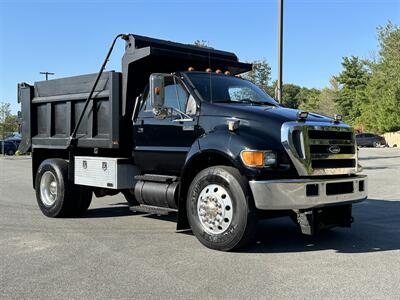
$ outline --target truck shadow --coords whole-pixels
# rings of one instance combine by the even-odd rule
[[[390,201],[375,199],[370,199],[353,206],[353,214],[355,221],[351,228],[337,228],[324,232],[317,236],[313,237],[302,235],[295,224],[288,218],[280,218],[260,221],[258,225],[256,242],[235,252],[244,253],[280,253],[303,252],[327,250],[333,250],[339,253],[363,253],[396,250],[400,250],[400,201]],[[158,216],[154,214],[140,213],[134,213],[129,210],[127,205],[119,203],[115,205],[111,204],[107,207],[89,209],[82,218],[98,218],[119,217],[126,216],[152,218],[155,222],[160,221],[175,222],[177,217],[175,213],[164,216]],[[191,230],[186,230],[179,233],[192,235]]]
[[[161,215],[151,214],[143,212],[134,212],[130,211],[128,206],[126,202],[120,202],[118,203],[111,203],[107,207],[89,208],[88,211],[80,218],[111,218],[116,217],[133,216],[131,217],[138,216],[158,220],[165,221],[176,222],[177,218],[177,213],[170,213],[167,215]]]
[[[322,233],[315,237],[311,237],[300,234],[298,228],[291,222],[289,218],[261,221],[258,227],[256,243],[242,249],[238,252],[251,253],[279,253],[302,252],[326,250],[334,250],[339,253],[362,253],[395,250],[400,250],[400,201],[390,201],[370,199],[353,206],[353,215],[355,219],[351,229],[347,228],[337,228]]]
[[[89,208],[88,211],[80,218],[104,218],[117,217],[130,216],[135,215],[134,213],[129,210],[127,205],[123,204],[125,205],[120,206],[114,205],[106,207],[94,208]]]

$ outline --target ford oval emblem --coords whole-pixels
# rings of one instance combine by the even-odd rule
[[[339,146],[335,145],[333,145],[329,147],[328,150],[329,152],[333,154],[337,154],[340,153],[341,150]]]

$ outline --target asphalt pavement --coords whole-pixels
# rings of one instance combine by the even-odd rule
[[[30,158],[24,157],[0,158],[0,299],[7,299],[128,299],[198,299],[294,299],[318,298],[331,299],[400,299],[400,148],[363,149],[360,155],[365,174],[369,174],[369,199],[353,207],[355,222],[351,229],[341,228],[333,230],[315,238],[302,236],[289,218],[262,221],[259,225],[257,242],[237,252],[227,253],[210,250],[201,245],[190,232],[176,233],[175,215],[160,217],[144,214],[134,214],[129,211],[122,196],[95,198],[85,216],[77,219],[53,219],[45,217],[38,208],[31,182]]]

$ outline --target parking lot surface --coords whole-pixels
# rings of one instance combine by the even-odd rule
[[[176,233],[174,216],[159,217],[145,214],[134,214],[129,211],[122,196],[95,198],[85,216],[77,219],[53,219],[45,217],[38,208],[31,182],[30,158],[24,157],[0,158],[0,298],[50,299],[91,298],[101,299],[118,298],[172,298],[275,299],[279,298],[380,299],[400,299],[400,149],[387,148],[373,149],[362,148],[360,155],[365,174],[369,174],[369,200],[353,206],[355,222],[351,229],[342,228],[333,230],[315,238],[302,236],[289,218],[262,221],[259,225],[257,242],[238,252],[227,253],[210,250],[201,245],[191,233]]]

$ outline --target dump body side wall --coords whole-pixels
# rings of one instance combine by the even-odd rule
[[[96,74],[85,75],[46,81],[36,82],[33,87],[26,84],[19,86],[19,100],[22,105],[22,120],[23,150],[28,151],[30,147],[37,148],[67,149],[68,140],[82,111],[86,100],[92,87]],[[127,133],[120,129],[128,127],[123,125],[126,121],[120,115],[121,99],[121,73],[113,72],[104,72],[99,82],[84,114],[83,120],[77,132],[78,143],[76,147],[89,148],[101,148],[114,149],[128,146],[131,132]]]

